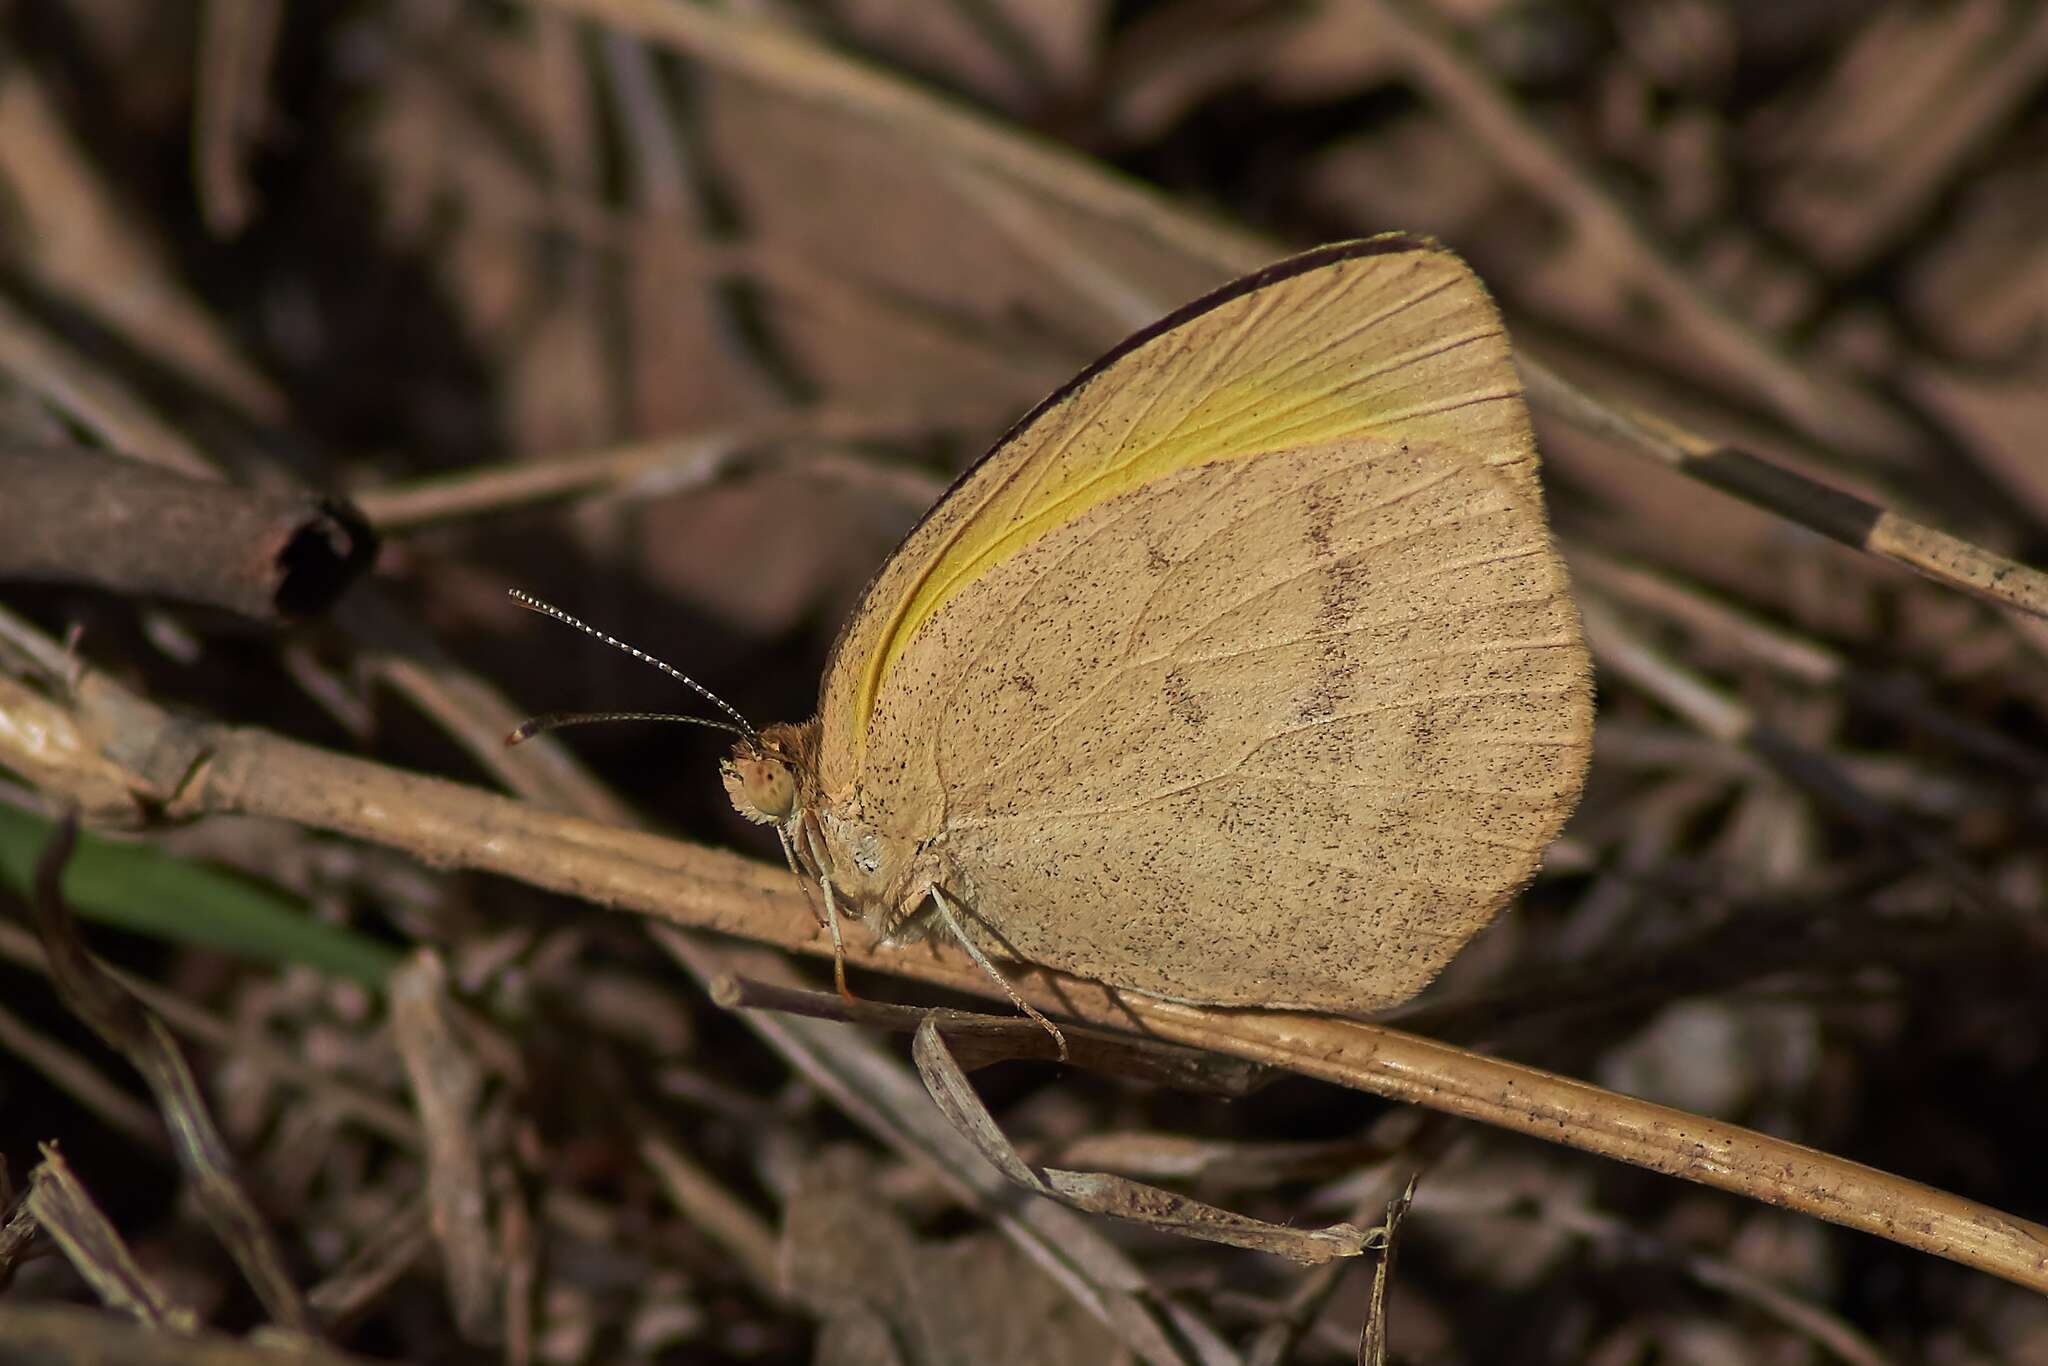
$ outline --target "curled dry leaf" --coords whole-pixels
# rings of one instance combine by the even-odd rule
[[[478,1138],[478,1113],[483,1091],[483,1069],[463,1043],[454,1024],[445,968],[432,949],[421,949],[391,975],[390,990],[393,1034],[412,1090],[426,1142],[426,1176],[431,1226],[444,1259],[451,1302],[465,1338],[488,1343],[498,1336],[499,1290],[503,1274],[491,1232],[483,1157]]]
[[[1268,1223],[1120,1176],[1035,1167],[1024,1161],[977,1098],[934,1021],[928,1021],[918,1029],[913,1047],[914,1059],[932,1097],[953,1124],[1011,1181],[1023,1188],[1087,1212],[1101,1214],[1188,1237],[1266,1252],[1310,1265],[1363,1253],[1370,1234],[1350,1224],[1339,1224],[1321,1229],[1300,1229]]]

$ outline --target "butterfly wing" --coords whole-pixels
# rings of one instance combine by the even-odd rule
[[[1133,338],[1029,415],[939,503],[877,576],[844,634],[825,682],[820,773],[826,796],[891,834],[933,842],[957,873],[955,892],[1009,953],[1061,969],[1178,999],[1367,1009],[1412,995],[1528,876],[1576,798],[1590,745],[1588,664],[1536,488],[1533,442],[1498,317],[1473,275],[1448,252],[1412,238],[1382,238],[1309,252],[1227,287]]]

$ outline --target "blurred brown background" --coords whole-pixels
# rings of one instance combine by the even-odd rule
[[[661,675],[509,604],[523,587],[691,672],[758,722],[807,716],[832,633],[877,563],[957,470],[1030,403],[1128,331],[1269,254],[1393,228],[1436,234],[1468,258],[1504,302],[1518,346],[1584,387],[2029,563],[2047,553],[2048,7],[2028,3],[1657,0],[1639,3],[870,0],[693,8],[630,0],[545,3],[20,0],[0,10],[0,429],[14,442],[71,439],[254,485],[350,492],[385,534],[369,594],[394,625],[372,650],[353,626],[268,635],[206,615],[44,585],[6,601],[155,701],[476,782],[489,768],[379,661],[402,633],[531,710],[691,708]],[[2048,632],[1539,415],[1555,516],[1579,580],[1654,662],[1603,666],[1594,787],[1542,880],[1431,995],[1415,1027],[1844,1154],[2036,1219],[2048,1218],[2043,846]],[[213,822],[156,836],[176,861],[237,870],[376,945],[442,945],[459,995],[510,1055],[478,1050],[495,1218],[525,1221],[488,1331],[450,1299],[420,1230],[423,1159],[331,1089],[409,1104],[378,995],[306,963],[252,963],[148,918],[90,941],[215,1022],[180,1035],[298,1284],[321,1285],[366,1256],[390,1275],[350,1293],[332,1340],[365,1356],[444,1362],[1095,1361],[1118,1350],[1098,1325],[650,951],[627,920],[258,822]],[[1526,1141],[1400,1118],[1369,1099],[1294,1079],[1238,1105],[1014,1064],[977,1077],[1008,1131],[1038,1157],[1153,1175],[1192,1163],[1191,1190],[1284,1222],[1344,1219],[1395,1154],[1427,1171],[1391,1286],[1392,1349],[1410,1361],[2048,1361],[2048,1305],[2020,1289],[1885,1243]],[[17,1185],[53,1138],[146,1267],[206,1324],[240,1332],[264,1316],[189,1207],[133,1076],[64,1013],[18,937],[0,968],[0,1150]],[[1254,1254],[1115,1231],[1147,1276],[1238,1346],[1281,1340],[1295,1362],[1352,1361],[1371,1270],[1316,1281]],[[598,775],[662,828],[774,855],[724,804],[711,733],[620,725],[565,736]],[[62,1257],[23,1264],[5,1299],[92,1301]],[[1717,735],[1671,696],[1697,681],[1750,727]],[[646,1156],[652,1130],[692,1175]]]

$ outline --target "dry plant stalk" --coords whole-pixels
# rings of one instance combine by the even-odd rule
[[[1019,139],[902,83],[858,69],[777,26],[646,0],[546,0],[550,6],[581,13],[771,86],[791,99],[878,127],[998,183],[1135,228],[1191,261],[1208,262],[1221,279],[1251,269],[1276,254],[1269,243],[1201,221],[1126,182],[1111,180],[1076,155]],[[1800,524],[1944,584],[2048,619],[2048,574],[1814,481],[1762,458],[1581,392],[1525,350],[1518,360],[1532,405],[1619,442],[1628,452],[1710,484]],[[1794,378],[1747,335],[1704,307],[1733,350],[1749,352],[1788,406],[1826,428],[1853,412],[1873,421],[1864,403],[1837,404],[1809,381]],[[1407,40],[1425,70],[1448,72],[1459,66],[1440,43],[1415,28]],[[1643,258],[1653,279],[1675,280],[1674,273]],[[1691,299],[1690,287],[1672,287],[1665,297]]]
[[[428,1165],[429,1224],[440,1247],[458,1326],[465,1339],[485,1344],[495,1340],[500,1326],[499,1265],[489,1219],[490,1207],[477,1128],[484,1081],[481,1067],[458,1038],[444,965],[432,950],[422,949],[392,974],[389,986],[393,1033],[420,1115]]]
[[[173,1334],[188,1334],[198,1329],[198,1317],[190,1307],[175,1302],[161,1285],[139,1265],[130,1249],[58,1152],[46,1145],[41,1163],[32,1171],[22,1210],[60,1249],[105,1305],[128,1315],[147,1327]]]
[[[0,484],[8,493],[0,508],[0,581],[85,584],[147,600],[167,599],[214,607],[273,624],[322,614],[372,565],[377,543],[368,521],[344,500],[262,493],[215,481],[190,479],[87,447],[0,448]]]
[[[77,837],[76,818],[66,818],[38,866],[35,906],[37,924],[52,975],[68,1005],[111,1047],[122,1054],[142,1074],[163,1113],[181,1165],[203,1210],[276,1324],[295,1332],[310,1326],[303,1301],[285,1267],[281,1250],[238,1176],[232,1154],[215,1124],[195,1077],[165,1025],[124,990],[79,941],[61,891],[60,876]]]
[[[1386,1028],[1332,1016],[1183,1006],[1040,970],[1018,980],[1017,988],[1042,1009],[1109,1030],[1126,1029],[1442,1111],[1687,1179],[1858,1229],[2048,1292],[2048,1229],[1902,1178],[1736,1126],[1622,1096],[1599,1087]],[[446,781],[397,771],[249,729],[172,720],[101,676],[80,679],[41,757],[78,753],[88,777],[112,754],[143,756],[152,766],[130,770],[129,782],[177,818],[233,812],[274,817],[407,850],[430,864],[493,872],[604,905],[800,952],[830,954],[808,905],[783,870],[719,851],[558,814]],[[956,949],[904,954],[848,942],[848,962],[979,995],[996,990],[981,969]]]
[[[74,1306],[48,1303],[0,1304],[0,1338],[22,1359],[58,1366],[90,1366],[117,1361],[125,1366],[371,1366],[374,1359],[338,1352],[316,1344],[248,1341],[214,1333],[172,1337],[147,1326],[127,1324],[103,1314]]]

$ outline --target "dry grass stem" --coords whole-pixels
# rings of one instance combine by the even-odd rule
[[[1042,972],[1018,985],[1041,1008],[1106,1028],[1124,1028],[1487,1122],[1839,1222],[2048,1290],[2048,1230],[1896,1177],[1742,1129],[1648,1104],[1554,1075],[1359,1022],[1280,1012],[1212,1010],[1117,994],[1095,984]],[[109,748],[171,759],[169,767],[133,776],[136,791],[154,791],[171,812],[263,814],[406,849],[431,863],[488,870],[590,901],[803,952],[829,953],[807,904],[782,870],[711,850],[552,813],[444,781],[397,772],[243,728],[185,727],[175,748],[132,734]],[[985,996],[993,986],[963,954],[941,950],[896,953],[848,945],[848,961]],[[78,686],[80,731],[102,731],[101,712],[136,717],[144,709],[103,680],[87,678]]]
[[[55,1243],[104,1304],[148,1326],[182,1335],[198,1328],[198,1317],[190,1307],[176,1303],[162,1286],[138,1264],[131,1250],[56,1149],[45,1147],[42,1162],[31,1173],[23,1207],[41,1231]]]

